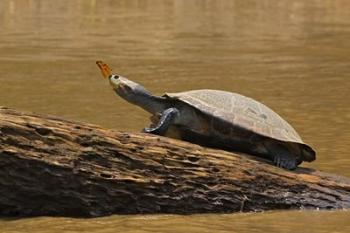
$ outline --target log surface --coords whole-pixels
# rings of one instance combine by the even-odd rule
[[[350,179],[299,167],[296,171],[284,170],[250,156],[212,149],[177,140],[140,133],[128,133],[105,129],[94,125],[75,122],[54,117],[20,112],[0,106],[0,216],[35,216],[39,215],[89,217],[117,214],[161,213],[189,214],[194,213],[254,211],[281,209],[342,209],[350,207]]]

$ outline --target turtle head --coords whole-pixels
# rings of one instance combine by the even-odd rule
[[[99,67],[103,76],[104,77],[109,79],[110,84],[116,93],[121,97],[127,101],[140,107],[153,114],[163,111],[166,106],[165,101],[163,97],[158,97],[154,96],[141,85],[121,76],[116,74],[112,74],[112,69],[105,63],[101,61],[96,61],[97,66]]]
[[[151,93],[144,88],[143,86],[128,79],[119,75],[113,74],[109,76],[109,80],[110,84],[116,93],[124,99],[131,103],[139,105],[138,104],[143,101],[142,100],[152,95],[151,94]]]

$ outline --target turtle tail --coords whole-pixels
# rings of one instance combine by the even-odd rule
[[[310,162],[315,160],[316,158],[316,152],[310,147],[309,146],[304,144],[304,145],[301,146],[302,158],[303,161],[307,161]]]

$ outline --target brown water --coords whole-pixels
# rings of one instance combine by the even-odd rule
[[[101,59],[109,63],[116,72],[143,84],[156,94],[193,89],[211,88],[237,92],[254,98],[273,108],[296,128],[306,142],[313,146],[318,152],[317,160],[307,166],[342,175],[350,176],[350,70],[350,5],[348,0],[268,1],[155,0],[151,1],[74,0],[49,1],[45,0],[0,0],[0,104],[22,110],[58,115],[121,130],[138,131],[148,123],[147,114],[116,97],[95,66],[95,60]],[[345,211],[329,212],[305,211],[281,211],[256,214],[174,216],[113,216],[99,219],[33,218],[12,221],[0,220],[0,232],[89,232],[295,232],[350,232],[350,213]]]

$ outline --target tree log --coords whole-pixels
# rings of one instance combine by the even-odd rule
[[[39,215],[89,217],[117,214],[161,213],[189,214],[194,213],[256,211],[279,209],[342,209],[350,207],[350,179],[303,168],[293,171],[284,170],[251,156],[212,149],[173,139],[141,133],[130,133],[114,131],[89,124],[75,122],[50,116],[41,116],[36,114],[20,112],[0,106],[0,216],[35,216]]]

